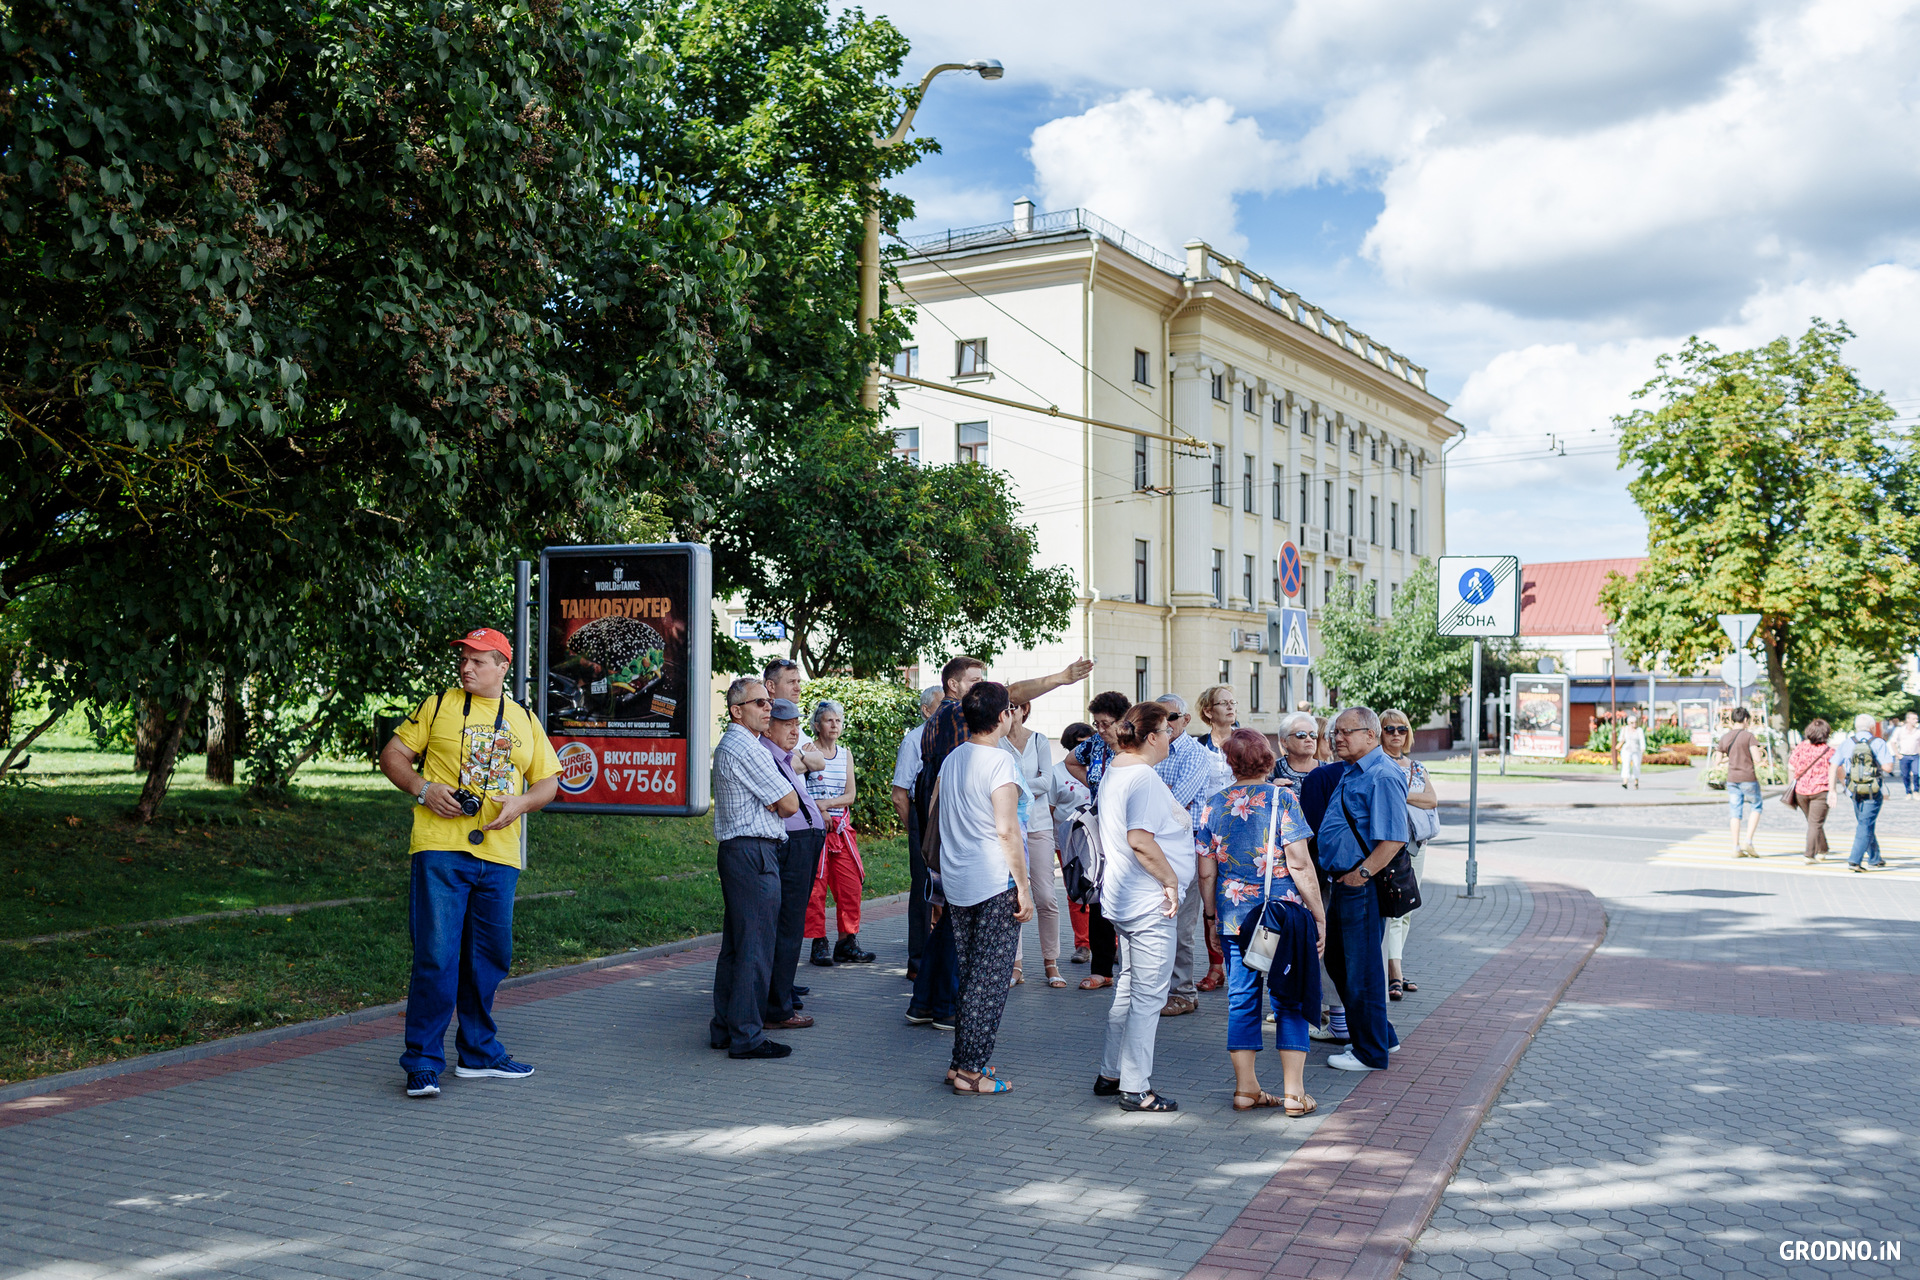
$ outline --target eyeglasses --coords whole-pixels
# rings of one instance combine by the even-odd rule
[[[770,707],[772,700],[768,697],[763,697],[753,699],[748,699],[732,702],[728,705],[737,706],[752,705]]]
[[[1318,732],[1310,732],[1296,731],[1287,735],[1295,739],[1312,741],[1319,737]]]
[[[1391,725],[1384,726],[1382,730],[1383,734],[1405,734],[1410,732],[1410,728],[1406,726],[1400,726]]]

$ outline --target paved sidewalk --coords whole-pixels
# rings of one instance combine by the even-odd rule
[[[1182,1103],[1177,1116],[1129,1116],[1089,1093],[1109,994],[1050,989],[1032,980],[1012,993],[996,1061],[1017,1092],[999,1099],[958,1099],[941,1088],[948,1035],[902,1023],[907,988],[895,966],[808,969],[819,1027],[789,1035],[797,1053],[785,1062],[731,1062],[705,1048],[712,950],[690,952],[516,989],[502,1018],[503,1040],[539,1074],[520,1082],[446,1080],[442,1098],[413,1102],[401,1095],[394,1027],[377,1021],[259,1050],[4,1103],[0,1136],[0,1277],[72,1280],[161,1275],[332,1276],[1178,1277],[1203,1260],[1325,1125],[1365,1123],[1368,1103],[1344,1109],[1354,1089],[1421,1091],[1436,1111],[1400,1136],[1429,1145],[1473,1059],[1454,996],[1538,918],[1524,886],[1492,876],[1483,901],[1461,901],[1457,870],[1434,866],[1410,951],[1423,990],[1392,1010],[1410,1045],[1391,1072],[1360,1079],[1310,1060],[1308,1087],[1323,1104],[1319,1116],[1292,1122],[1276,1111],[1232,1113],[1220,994],[1203,997],[1202,1013],[1161,1023],[1155,1082]],[[899,957],[904,921],[897,915],[874,922],[869,940],[884,957]],[[1277,1060],[1264,1056],[1265,1081],[1277,1086]],[[1430,1034],[1422,1020],[1449,1007]]]

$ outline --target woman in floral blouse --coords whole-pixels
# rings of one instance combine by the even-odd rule
[[[1236,782],[1208,799],[1201,835],[1209,855],[1200,858],[1201,891],[1208,928],[1216,928],[1227,957],[1228,1047],[1235,1074],[1234,1109],[1282,1106],[1290,1117],[1312,1113],[1318,1104],[1304,1091],[1304,1069],[1309,1043],[1306,1009],[1274,998],[1277,1043],[1283,1072],[1283,1098],[1275,1098],[1260,1087],[1254,1059],[1263,1046],[1262,996],[1269,976],[1244,965],[1238,937],[1244,924],[1257,917],[1268,898],[1264,883],[1269,859],[1275,859],[1270,899],[1295,904],[1312,915],[1316,952],[1325,945],[1325,915],[1306,845],[1311,832],[1292,792],[1266,781],[1274,767],[1274,754],[1263,734],[1241,728],[1228,737],[1223,747]],[[1272,980],[1277,987],[1281,981],[1277,965]],[[1271,822],[1274,845],[1266,843]]]

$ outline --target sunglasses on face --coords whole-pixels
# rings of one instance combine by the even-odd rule
[[[733,706],[742,706],[749,705],[771,707],[771,699],[767,697],[743,700],[729,704]]]
[[[1315,732],[1308,732],[1296,731],[1287,735],[1295,739],[1311,741],[1317,739],[1319,735]]]
[[[1382,732],[1385,734],[1404,734],[1410,732],[1409,728],[1405,726],[1394,726],[1390,725],[1383,728]]]

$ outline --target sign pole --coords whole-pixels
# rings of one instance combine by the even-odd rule
[[[1466,890],[1460,897],[1477,898],[1477,830],[1478,762],[1480,746],[1482,640],[1476,636],[1473,641],[1472,668],[1472,697],[1469,728],[1470,776],[1468,838],[1468,853],[1466,869]]]
[[[1500,749],[1499,774],[1505,777],[1507,769],[1508,744],[1511,718],[1508,703],[1510,693],[1511,675],[1503,677],[1500,691],[1497,695],[1496,726]]]

